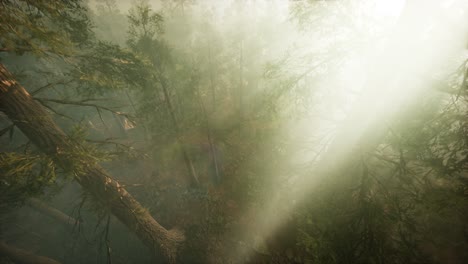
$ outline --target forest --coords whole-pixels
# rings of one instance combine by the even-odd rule
[[[0,0],[0,264],[85,264],[92,263],[123,264],[156,263],[259,264],[305,263],[310,264],[464,264],[468,258],[468,0]]]

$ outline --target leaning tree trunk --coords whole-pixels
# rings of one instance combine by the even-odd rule
[[[59,264],[61,263],[48,257],[36,255],[31,252],[18,248],[8,245],[4,242],[0,240],[0,256],[5,256],[12,260],[14,263],[21,264]]]
[[[177,249],[184,240],[184,235],[178,230],[167,230],[156,221],[147,210],[99,165],[85,155],[81,154],[86,152],[84,146],[69,139],[66,135],[55,123],[51,117],[46,111],[13,77],[4,65],[0,63],[0,111],[4,112],[9,118],[27,137],[33,143],[42,151],[53,158],[62,169],[73,172],[75,180],[88,192],[92,194],[97,200],[104,203],[116,217],[138,236],[141,241],[153,252],[160,252],[165,257],[167,262],[172,263],[176,262]]]
[[[79,223],[80,225],[80,221],[62,212],[61,211],[50,206],[36,198],[32,198],[27,200],[27,204],[33,209],[51,218],[56,220],[63,225],[68,228],[75,228]]]

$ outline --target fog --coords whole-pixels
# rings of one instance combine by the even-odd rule
[[[466,137],[468,2],[463,0],[341,0],[331,1],[295,0],[168,0],[136,1],[90,0],[71,5],[6,1],[0,10],[5,15],[0,44],[0,177],[0,243],[0,263],[37,263],[37,256],[46,258],[43,263],[460,263],[467,258],[467,141]]]

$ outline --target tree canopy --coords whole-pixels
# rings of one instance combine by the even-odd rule
[[[251,1],[163,0],[146,1],[86,0],[2,0],[0,6],[0,263],[418,263],[461,263],[467,258],[468,214],[468,130],[468,56],[468,7],[464,1],[432,0]]]

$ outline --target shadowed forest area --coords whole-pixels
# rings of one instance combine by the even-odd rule
[[[62,0],[0,0],[0,264],[106,263],[111,264],[151,263],[234,263],[382,264],[465,263],[468,259],[468,0]]]

